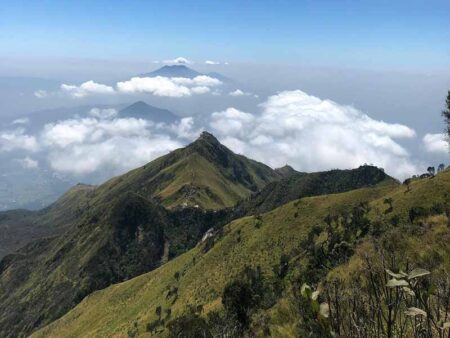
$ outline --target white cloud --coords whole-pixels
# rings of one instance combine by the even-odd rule
[[[170,65],[186,65],[193,64],[193,62],[183,57],[177,57],[177,58],[169,60],[164,60],[163,63]]]
[[[191,92],[189,88],[185,86],[179,85],[170,80],[170,78],[158,76],[156,77],[134,77],[127,81],[117,83],[117,87],[120,92],[127,93],[149,93],[156,96],[181,97],[186,96],[190,96]]]
[[[90,95],[101,94],[112,94],[115,92],[113,88],[109,86],[102,84],[97,83],[91,80],[81,84],[80,86],[64,84],[61,85],[61,90],[67,93],[74,98],[83,98]]]
[[[25,150],[29,151],[34,152],[38,150],[38,144],[36,138],[33,136],[25,134],[25,130],[23,128],[19,128],[14,130],[8,130],[0,131],[0,151],[5,151],[7,152],[15,150]]]
[[[176,77],[168,78],[172,81],[177,84],[183,85],[194,86],[205,86],[212,87],[221,85],[222,83],[221,81],[215,78],[205,75],[199,75],[193,78]]]
[[[89,111],[89,115],[93,116],[94,117],[102,119],[106,119],[115,117],[118,113],[116,109],[110,108],[103,108],[105,109],[97,108],[93,108]]]
[[[251,126],[255,121],[255,117],[248,113],[242,112],[234,108],[229,108],[224,111],[220,112],[216,112],[211,115],[211,120],[210,125],[215,131],[220,133],[221,135],[225,135],[229,137],[233,136],[243,135],[246,131],[247,127]]]
[[[233,150],[266,163],[276,168],[288,163],[303,171],[314,171],[335,168],[353,168],[365,163],[371,163],[384,168],[393,176],[403,178],[418,171],[415,164],[410,160],[408,153],[396,140],[415,137],[415,132],[411,128],[398,124],[391,124],[373,119],[353,107],[340,105],[332,101],[320,99],[299,91],[286,91],[270,97],[261,105],[263,112],[255,116],[232,108],[212,114],[209,124],[211,131]]]
[[[143,164],[191,141],[197,137],[201,130],[208,129],[234,151],[276,167],[289,163],[299,170],[308,171],[328,170],[334,168],[353,168],[365,163],[371,163],[384,168],[390,174],[398,178],[402,178],[420,171],[399,141],[415,137],[415,131],[405,125],[388,123],[374,119],[353,107],[341,105],[329,100],[323,100],[298,90],[281,92],[268,98],[260,107],[261,111],[255,115],[232,108],[212,113],[209,117],[197,120],[192,117],[186,117],[171,125],[132,118],[118,118],[115,111],[95,109],[90,112],[90,117],[69,119],[45,125],[38,138],[25,134],[24,129],[0,132],[0,150],[25,149],[32,151],[40,149],[44,152],[52,168],[61,172],[84,175],[100,173],[118,174]],[[184,95],[191,95],[215,87],[217,82],[207,77],[192,78],[158,78],[168,81],[169,85],[159,87],[147,78],[133,78],[139,80],[123,82],[118,88],[122,92],[149,92],[161,95],[174,95],[180,90],[185,91]],[[423,143],[434,144],[441,139],[425,135]],[[443,149],[441,142],[439,147],[429,149]]]
[[[120,92],[127,93],[148,93],[156,96],[179,97],[191,96],[193,94],[203,94],[210,91],[210,87],[214,87],[220,85],[222,82],[217,79],[205,75],[201,75],[192,79],[188,78],[175,77],[171,78],[158,76],[156,77],[134,77],[127,81],[117,83],[117,87]]]
[[[175,125],[157,124],[146,120],[131,118],[100,119],[94,118],[83,118],[66,120],[46,125],[42,131],[40,139],[41,143],[48,153],[48,159],[51,166],[55,171],[78,175],[85,175],[107,171],[111,174],[118,174],[144,164],[174,149],[182,146],[180,139],[193,137],[193,118],[183,118]]]
[[[45,98],[49,96],[49,93],[45,90],[38,90],[34,92],[34,96],[40,99],[41,99]]]
[[[185,140],[191,141],[197,137],[201,132],[202,130],[201,128],[197,128],[195,127],[194,118],[192,117],[186,117],[181,119],[178,123],[174,124],[172,124],[169,128],[176,136],[178,138],[187,139]]]
[[[204,94],[209,92],[210,90],[210,88],[205,86],[196,86],[191,88],[191,92],[195,94]]]
[[[28,124],[30,122],[29,118],[25,118],[27,117],[23,118],[19,118],[14,120],[11,124],[16,125],[21,125]]]
[[[205,64],[210,65],[218,65],[221,63],[217,61],[207,60],[206,59]]]
[[[63,148],[76,144],[82,144],[88,142],[96,142],[107,137],[118,136],[125,137],[142,136],[147,134],[147,128],[154,123],[142,119],[128,118],[124,119],[102,120],[94,118],[84,118],[82,119],[72,119],[66,120],[56,123],[47,124],[44,128],[41,138],[45,145]]]
[[[229,93],[230,96],[236,96],[234,97],[241,96],[249,96],[253,94],[246,92],[245,92],[239,89],[236,89],[236,90]]]
[[[87,174],[104,170],[114,170],[114,172],[119,173],[142,165],[157,157],[161,156],[172,150],[182,145],[169,137],[161,135],[147,137],[128,137],[116,136],[103,140],[100,142],[75,145],[63,152],[52,152],[50,155],[50,163],[53,169],[62,172],[80,175]]]
[[[438,133],[434,134],[427,134],[423,137],[422,141],[425,148],[428,152],[435,153],[442,153],[447,154],[449,151],[449,143],[447,142],[446,135],[442,133]]]
[[[28,169],[35,169],[39,167],[39,165],[38,161],[34,160],[31,158],[27,156],[26,158],[16,160],[18,161],[18,162],[23,168]]]

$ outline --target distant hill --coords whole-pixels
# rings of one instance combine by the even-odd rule
[[[219,73],[215,72],[210,72],[205,74],[206,75],[210,77],[215,78],[221,81],[226,84],[231,84],[235,82],[234,80]]]
[[[141,74],[140,76],[145,77],[154,77],[158,76],[167,77],[178,77],[193,78],[202,74],[184,65],[166,65],[152,72],[148,73]]]
[[[285,167],[279,169],[286,177],[281,180],[271,183],[245,201],[236,206],[233,218],[240,217],[245,215],[256,214],[267,212],[289,202],[300,198],[348,191],[364,187],[376,185],[383,181],[392,182],[397,182],[382,170],[376,167],[365,165],[356,169],[348,170],[335,170],[313,173],[301,173],[295,172]],[[286,176],[286,172],[291,173]]]
[[[163,109],[152,106],[142,101],[138,101],[123,109],[119,111],[119,117],[126,118],[134,118],[150,120],[155,122],[159,122],[172,123],[178,120],[179,117],[167,109]]]
[[[285,165],[285,166],[278,168],[275,169],[276,172],[284,178],[290,177],[291,176],[295,174],[299,174],[299,172],[295,170],[295,169],[288,165]]]

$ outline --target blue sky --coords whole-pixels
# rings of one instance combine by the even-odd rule
[[[277,63],[314,63],[324,65],[395,69],[399,67],[414,69],[447,69],[450,65],[450,1],[261,1],[66,1],[15,1],[0,0],[0,55],[8,57],[61,57],[142,60],[172,58],[180,55],[196,60],[206,59],[242,62]]]

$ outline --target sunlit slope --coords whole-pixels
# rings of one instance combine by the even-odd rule
[[[372,219],[378,217],[377,211],[385,212],[388,207],[384,200],[391,198],[394,207],[391,215],[396,216],[401,220],[407,220],[412,207],[432,208],[447,201],[450,188],[450,172],[448,171],[429,179],[418,180],[412,183],[408,192],[407,187],[385,182],[376,187],[361,189],[339,194],[307,198],[289,203],[262,216],[260,225],[255,217],[246,217],[235,221],[225,227],[223,235],[219,236],[213,247],[204,254],[202,244],[154,271],[90,295],[64,317],[35,333],[33,337],[126,337],[129,330],[138,330],[139,336],[151,336],[145,329],[146,324],[156,319],[155,308],[160,305],[164,309],[171,309],[173,319],[185,310],[187,305],[203,304],[206,312],[221,306],[220,296],[226,282],[232,279],[247,265],[260,266],[267,275],[272,274],[272,266],[278,262],[282,253],[287,253],[292,256],[301,251],[299,245],[313,225],[323,222],[323,218],[331,212],[341,212],[361,203],[370,201]],[[288,332],[281,322],[276,323],[278,310],[274,309],[275,313],[273,332]],[[420,244],[417,239],[410,239],[410,252],[420,249],[413,247]],[[177,298],[168,295],[174,288],[178,289]],[[426,237],[429,242],[438,235],[432,233]],[[295,264],[303,264],[300,254]],[[178,281],[174,276],[176,272],[182,273]],[[159,333],[164,336],[165,332]]]
[[[123,192],[132,190],[146,198],[155,200],[170,208],[182,205],[193,206],[198,206],[204,209],[218,209],[232,206],[242,199],[259,190],[270,182],[280,179],[281,175],[269,167],[263,164],[234,153],[224,146],[211,134],[204,132],[197,140],[184,148],[176,150],[126,174],[110,180],[97,189],[94,200],[107,199]]]
[[[126,336],[128,330],[137,323],[141,336],[149,335],[145,330],[145,325],[155,318],[155,308],[160,305],[165,309],[171,308],[173,318],[183,312],[188,304],[204,304],[205,311],[220,306],[220,295],[225,284],[242,270],[245,265],[255,266],[260,265],[265,272],[271,273],[272,265],[279,260],[282,253],[288,253],[299,249],[299,244],[305,237],[311,227],[322,220],[330,210],[348,209],[362,201],[376,200],[396,187],[392,184],[383,184],[377,187],[362,189],[340,194],[308,198],[292,202],[262,216],[261,221],[252,216],[237,220],[226,226],[222,235],[211,249],[204,254],[202,244],[152,272],[92,294],[64,317],[35,334],[36,337],[63,337]],[[178,296],[176,302],[172,296],[167,296],[169,290],[178,288]],[[178,282],[174,276],[176,272],[182,273]]]

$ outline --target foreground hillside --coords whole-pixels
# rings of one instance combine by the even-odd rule
[[[202,318],[220,318],[207,315],[223,311],[222,298],[225,285],[240,277],[243,271],[257,271],[271,281],[277,280],[282,285],[289,285],[294,280],[308,280],[316,285],[327,278],[344,278],[342,284],[361,269],[365,251],[371,257],[377,256],[376,243],[381,240],[386,245],[391,245],[391,253],[396,255],[399,264],[413,263],[413,267],[430,264],[430,254],[435,260],[433,268],[448,274],[449,251],[447,246],[440,246],[450,239],[446,216],[439,216],[448,202],[448,192],[450,188],[450,172],[446,171],[433,178],[414,181],[409,188],[386,182],[375,187],[356,190],[339,194],[299,199],[258,217],[249,216],[235,221],[193,249],[154,271],[90,295],[65,316],[34,334],[33,337],[89,337],[102,336],[115,337],[165,335],[169,334],[168,327],[176,327],[176,318],[187,318],[190,312],[202,324]],[[281,291],[269,302],[253,313],[251,328],[259,335],[264,335],[258,330],[266,325],[265,333],[274,337],[298,335],[297,323],[299,319],[290,300],[291,288],[282,286]],[[332,261],[333,253],[326,255],[328,268],[324,269],[317,261],[317,249],[310,251],[310,245],[324,248],[323,235],[327,228],[325,220],[334,218],[328,215],[351,215],[353,220],[347,225],[358,224],[353,233],[346,230],[347,242],[351,247],[336,256],[336,261]],[[434,217],[424,225],[416,219],[428,220],[427,216]],[[358,210],[365,210],[357,219]],[[280,272],[283,266],[289,267],[284,272]],[[421,247],[420,241],[427,245]]]

